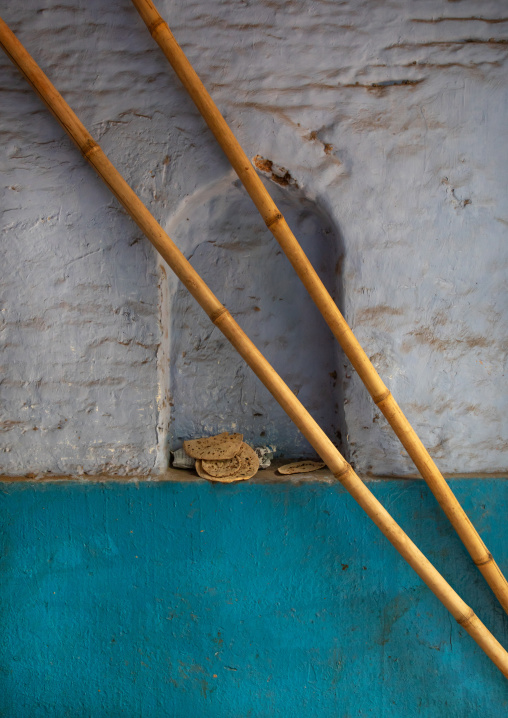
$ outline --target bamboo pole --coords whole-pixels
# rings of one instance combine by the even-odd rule
[[[363,483],[318,425],[212,292],[109,160],[105,154],[6,24],[0,17],[0,45],[36,91],[111,191],[218,328],[231,343],[268,389],[329,467],[332,472],[457,621],[472,637],[504,675],[508,679],[508,654],[475,614],[432,565]]]
[[[348,358],[362,380],[375,403],[386,418],[461,539],[476,565],[493,591],[506,613],[508,613],[508,583],[506,579],[428,452],[379,375],[320,279],[225,120],[151,0],[132,0],[154,39],[159,45],[213,133],[273,235],[279,243]]]

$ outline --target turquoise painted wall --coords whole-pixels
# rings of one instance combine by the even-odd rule
[[[508,684],[469,636],[460,628],[338,484],[275,484],[215,485],[194,481],[131,483],[4,483],[0,497],[1,555],[0,714],[9,718],[129,716],[185,718],[348,717],[352,716],[453,718],[500,717],[508,713]],[[508,643],[508,621],[422,481],[370,482],[370,488],[506,647]],[[452,487],[506,573],[508,566],[506,519],[508,512],[508,480],[451,480]]]

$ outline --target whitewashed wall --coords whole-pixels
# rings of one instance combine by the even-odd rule
[[[279,175],[288,170],[292,182],[281,188],[266,177],[299,224],[306,212],[336,239],[333,247],[322,244],[318,261],[342,255],[330,287],[362,344],[443,471],[453,473],[495,472],[508,469],[508,421],[506,413],[508,216],[508,14],[502,2],[419,2],[243,1],[159,2],[158,6],[249,155],[270,159]],[[187,327],[174,324],[184,300],[148,245],[7,58],[0,56],[1,221],[2,263],[0,469],[6,473],[147,473],[165,464],[168,446],[188,432],[243,424],[250,441],[275,440],[286,453],[307,451],[239,361],[213,337],[210,350],[182,363],[181,346],[199,346],[208,330],[198,317],[192,344]],[[129,1],[26,0],[3,9],[5,19],[156,216],[189,255],[199,243],[208,282],[234,314],[237,297],[242,325],[262,322],[256,338],[269,352],[280,318],[274,320],[274,277],[267,267],[279,248],[244,200],[223,155]],[[405,475],[415,470],[356,376],[333,348],[325,330],[298,293],[303,318],[298,327],[302,344],[316,343],[316,358],[292,371],[291,356],[273,356],[283,374],[317,414],[328,404],[321,419],[361,473]],[[228,199],[243,211],[231,218],[236,272],[217,266],[216,243],[228,227]],[[189,420],[181,401],[199,362],[205,377],[200,420],[193,395],[189,399]],[[221,350],[229,365],[226,373],[213,370]],[[221,378],[225,392],[207,392]],[[192,231],[181,218],[191,208]],[[242,257],[244,232],[251,234]],[[226,240],[220,256],[229,257]],[[288,327],[296,317],[287,310]]]

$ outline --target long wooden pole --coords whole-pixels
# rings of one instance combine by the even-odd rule
[[[386,418],[458,534],[476,565],[492,589],[507,614],[508,612],[508,582],[426,449],[379,375],[320,279],[279,210],[254,169],[251,163],[168,27],[151,0],[132,0],[154,39],[159,45],[213,133],[252,199],[268,227],[280,245],[353,366],[362,380],[374,401]]]
[[[105,183],[214,323],[240,354],[268,389],[322,458],[336,477],[355,499],[388,539],[464,629],[468,632],[504,675],[508,679],[508,654],[475,614],[432,565],[363,483],[322,430],[212,292],[109,160],[105,154],[58,92],[2,19],[0,17],[0,45],[36,91]]]

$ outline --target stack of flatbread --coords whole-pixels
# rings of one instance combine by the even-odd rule
[[[186,453],[196,460],[195,467],[199,476],[210,480],[226,483],[250,479],[257,473],[259,466],[259,459],[254,450],[244,442],[242,434],[224,432],[219,435],[184,441],[183,446]]]

